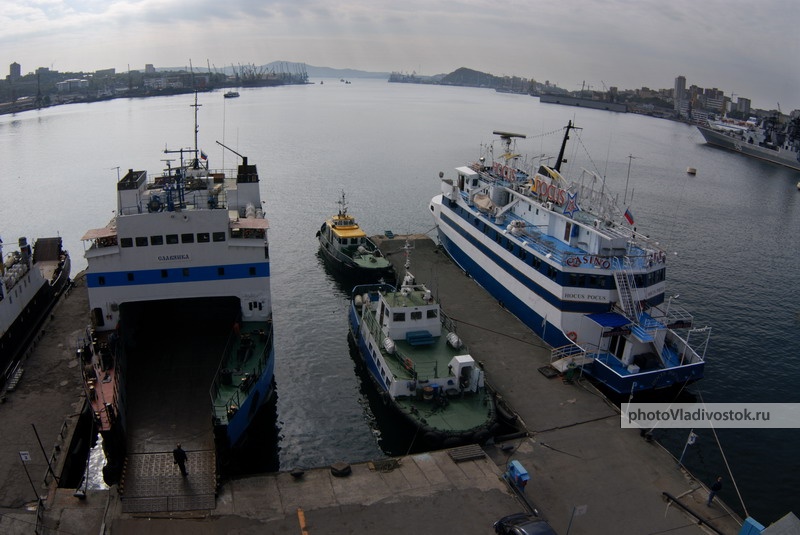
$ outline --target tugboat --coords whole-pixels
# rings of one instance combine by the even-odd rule
[[[693,317],[675,302],[676,296],[666,298],[666,252],[659,243],[635,229],[632,209],[618,206],[603,178],[587,171],[576,180],[568,180],[559,172],[569,134],[575,129],[571,122],[566,127],[555,167],[528,162],[516,151],[516,139],[524,139],[526,135],[496,131],[504,147],[497,151],[489,151],[475,163],[457,168],[454,179],[441,177],[441,193],[433,198],[429,206],[437,227],[440,244],[462,269],[553,348],[551,365],[558,371],[581,370],[618,395],[649,391],[692,383],[703,377],[710,327],[693,328]]]
[[[42,322],[70,282],[69,278],[71,265],[68,252],[63,249],[61,237],[38,238],[32,250],[27,238],[21,237],[18,241],[18,249],[3,257],[3,243],[0,238],[0,323],[0,389],[5,385],[12,390],[22,371],[19,365],[20,358],[29,345]]]
[[[339,201],[339,211],[336,215],[325,221],[316,235],[319,240],[322,253],[331,266],[341,273],[351,276],[373,281],[390,276],[393,272],[393,267],[391,263],[382,253],[376,244],[368,238],[366,234],[360,227],[353,216],[348,214],[344,190]]]
[[[485,442],[495,430],[496,416],[494,397],[485,384],[485,373],[455,332],[453,322],[446,317],[429,289],[417,283],[410,271],[406,271],[400,290],[389,284],[381,283],[356,286],[352,291],[349,318],[350,331],[374,383],[384,399],[405,419],[410,422],[427,447],[438,448]]]

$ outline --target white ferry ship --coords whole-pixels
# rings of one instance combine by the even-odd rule
[[[88,397],[92,403],[96,422],[116,462],[125,451],[125,359],[117,330],[126,322],[121,310],[125,303],[180,300],[194,298],[238,298],[240,311],[231,329],[231,336],[210,388],[212,418],[218,449],[231,450],[241,442],[258,410],[272,398],[274,365],[268,224],[262,210],[257,169],[247,158],[217,142],[242,159],[236,170],[212,170],[205,153],[197,148],[164,152],[179,154],[180,162],[151,179],[146,171],[130,169],[117,183],[117,211],[107,226],[88,231],[83,237],[88,265],[86,273],[93,332],[82,348]]]
[[[0,323],[0,388],[6,387],[12,390],[21,375],[20,359],[30,344],[42,322],[70,281],[70,256],[62,247],[61,237],[38,238],[35,242],[33,249],[24,236],[18,239],[18,249],[3,256],[3,243],[0,238]]]
[[[702,378],[710,328],[693,328],[693,318],[671,298],[665,298],[667,253],[657,243],[635,230],[630,209],[620,210],[600,177],[586,171],[577,181],[567,181],[559,172],[566,144],[574,125],[568,123],[555,167],[541,166],[537,170],[515,151],[515,140],[525,135],[497,131],[505,147],[497,160],[491,152],[469,166],[456,168],[455,179],[446,178],[440,173],[442,193],[433,198],[429,207],[435,220],[441,244],[458,265],[553,348],[551,365],[562,372],[577,368],[617,393],[639,392],[686,384]]]

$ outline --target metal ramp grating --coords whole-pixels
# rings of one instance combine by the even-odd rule
[[[164,512],[203,510],[213,510],[216,505],[216,459],[214,450],[205,451],[187,451],[188,459],[186,464],[188,475],[184,478],[173,461],[171,452],[159,453],[131,454],[127,458],[120,489],[123,513]]]
[[[448,454],[455,463],[463,462],[485,458],[486,454],[478,444],[472,444],[448,450]]]

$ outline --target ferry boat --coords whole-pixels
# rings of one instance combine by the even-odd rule
[[[429,448],[449,447],[486,441],[495,430],[496,414],[494,398],[485,383],[485,373],[455,332],[452,323],[441,310],[431,291],[422,284],[417,284],[412,274],[407,272],[399,290],[387,283],[359,285],[352,290],[349,312],[350,331],[372,379],[385,401],[415,428],[421,441]]]
[[[740,153],[746,156],[777,164],[800,171],[800,117],[794,117],[786,124],[781,124],[776,116],[761,119],[751,118],[746,122],[740,123],[718,120],[709,120],[706,126],[698,125],[698,129],[708,144],[716,146]]]
[[[130,169],[117,183],[117,211],[107,226],[88,231],[83,237],[88,268],[85,272],[93,327],[80,349],[83,355],[87,393],[104,443],[112,474],[120,467],[114,465],[124,457],[126,424],[125,411],[125,345],[118,342],[124,337],[125,317],[121,310],[128,303],[182,300],[197,298],[238,298],[238,314],[230,328],[231,336],[210,386],[211,412],[217,451],[231,452],[243,441],[251,421],[274,394],[274,361],[268,222],[262,210],[258,170],[246,157],[217,142],[242,160],[236,170],[214,170],[208,165],[208,156],[196,147],[192,149],[164,150],[180,156],[180,162],[151,179],[146,171]],[[195,133],[197,129],[197,103],[195,98]]]
[[[665,298],[667,253],[658,243],[636,230],[631,210],[618,207],[602,178],[585,170],[578,180],[569,181],[559,172],[570,131],[575,129],[571,122],[566,127],[557,163],[552,167],[527,162],[516,150],[516,141],[525,135],[495,131],[505,148],[495,160],[493,150],[470,165],[457,168],[452,179],[440,173],[442,193],[434,197],[429,206],[435,221],[441,245],[460,267],[553,348],[550,364],[561,372],[582,371],[615,393],[629,394],[691,383],[703,377],[710,327],[694,328],[692,316],[675,302],[675,297]]]
[[[71,264],[68,252],[63,249],[61,237],[40,238],[36,240],[32,249],[26,238],[21,236],[18,241],[18,249],[3,256],[3,243],[0,238],[0,333],[0,389],[5,385],[12,390],[22,372],[19,366],[21,357],[60,295],[68,287]]]
[[[319,240],[322,253],[329,264],[339,271],[349,275],[361,277],[376,281],[393,273],[393,266],[373,241],[368,238],[366,234],[360,227],[353,216],[349,214],[345,198],[345,193],[342,191],[338,213],[323,223],[316,235]]]

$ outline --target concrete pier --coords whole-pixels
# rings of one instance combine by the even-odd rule
[[[390,463],[368,460],[351,466],[352,474],[340,478],[328,467],[316,467],[297,477],[287,473],[265,474],[223,482],[213,508],[170,513],[125,513],[116,488],[92,492],[84,499],[74,497],[72,489],[56,489],[52,479],[45,485],[41,476],[47,468],[37,444],[26,437],[0,448],[1,533],[31,533],[37,514],[26,507],[35,497],[19,460],[18,450],[29,449],[38,465],[29,467],[38,476],[37,489],[47,497],[41,518],[46,532],[93,533],[296,533],[319,534],[372,533],[412,534],[439,533],[491,533],[491,522],[507,514],[524,511],[525,505],[501,476],[509,462],[516,459],[531,475],[524,493],[559,533],[576,535],[606,533],[624,534],[667,533],[674,535],[709,533],[737,534],[741,521],[720,500],[707,507],[707,488],[678,466],[676,460],[657,443],[643,440],[638,431],[620,428],[619,411],[584,379],[566,383],[559,377],[548,378],[538,370],[549,363],[549,349],[463,272],[427,236],[412,236],[411,272],[435,293],[447,314],[458,322],[458,333],[485,367],[488,381],[519,418],[526,436],[484,447],[485,457],[462,461],[446,450],[404,457]],[[77,413],[82,402],[78,371],[68,342],[87,316],[86,290],[79,284],[59,305],[43,339],[30,356],[21,386],[0,407],[0,430],[5,438],[33,423],[48,444],[70,441],[58,438],[64,417]],[[402,274],[405,236],[377,240]],[[51,384],[47,392],[25,390],[46,377]],[[663,493],[676,497],[684,507],[669,504]],[[34,405],[48,405],[49,410],[33,410]]]

